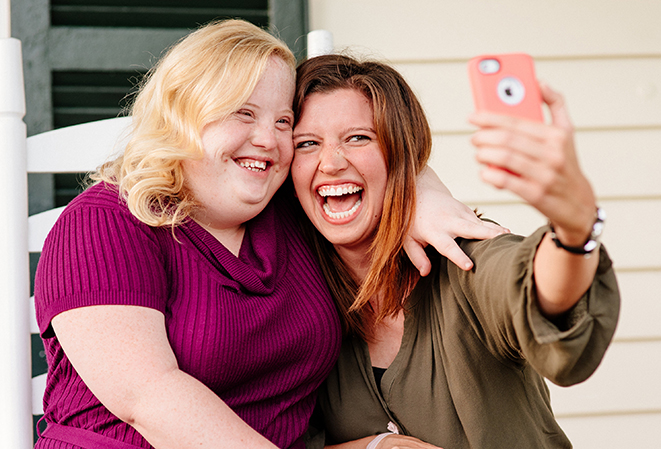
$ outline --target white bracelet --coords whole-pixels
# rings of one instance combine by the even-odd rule
[[[380,434],[369,443],[366,447],[366,449],[376,449],[377,446],[381,440],[390,435],[391,435],[395,434],[392,432],[386,432],[388,433],[384,433]]]

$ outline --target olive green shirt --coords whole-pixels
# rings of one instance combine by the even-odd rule
[[[582,382],[594,372],[613,336],[619,312],[619,292],[609,257],[602,246],[598,270],[592,285],[580,302],[558,322],[551,322],[542,315],[537,306],[533,272],[533,257],[547,227],[543,227],[527,238],[510,234],[483,241],[463,241],[460,245],[475,263],[471,272],[462,271],[444,257],[432,252],[433,273],[420,280],[408,299],[401,349],[381,380],[382,395],[376,385],[366,342],[352,336],[344,342],[338,362],[320,391],[316,419],[310,430],[325,429],[326,444],[344,442],[388,431],[389,421],[397,426],[399,433],[413,436],[446,449],[479,448],[570,448],[571,444],[554,419],[548,390],[542,375],[557,384],[565,386]]]

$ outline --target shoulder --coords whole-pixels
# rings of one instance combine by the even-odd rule
[[[97,184],[88,189],[73,200],[58,219],[48,235],[44,244],[35,276],[35,302],[38,306],[38,316],[40,328],[44,333],[49,329],[50,321],[55,315],[71,308],[93,305],[115,304],[120,305],[140,305],[163,310],[167,293],[165,289],[168,284],[165,263],[169,256],[163,243],[170,235],[170,230],[153,228],[142,223],[132,216],[114,188],[105,184]]]
[[[42,254],[52,251],[61,251],[68,247],[68,252],[73,251],[77,253],[93,251],[109,252],[113,249],[124,248],[128,251],[137,251],[138,247],[151,246],[150,251],[159,251],[158,233],[169,232],[148,226],[132,215],[123,199],[119,194],[117,187],[104,183],[99,183],[90,187],[71,201],[58,218],[47,236]]]
[[[118,187],[104,182],[100,182],[90,186],[84,191],[73,199],[66,207],[63,214],[71,213],[73,211],[84,209],[102,208],[107,209],[114,209],[118,211],[124,211],[128,212],[128,208],[125,201],[120,197]]]
[[[132,214],[127,205],[125,199],[121,197],[117,186],[101,182],[91,186],[76,197],[67,205],[57,221],[54,229],[64,226],[68,228],[73,227],[84,229],[93,227],[96,232],[101,233],[117,227],[123,228],[125,232],[130,228],[140,229],[144,232],[152,233],[157,229],[143,223]]]

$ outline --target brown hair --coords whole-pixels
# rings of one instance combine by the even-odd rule
[[[355,89],[365,95],[372,105],[377,139],[385,157],[388,176],[382,216],[369,255],[371,262],[369,271],[362,285],[357,284],[331,244],[316,230],[310,232],[312,243],[321,261],[322,268],[343,320],[345,331],[370,339],[374,323],[401,310],[402,302],[416,282],[417,272],[403,250],[404,239],[414,216],[416,199],[416,177],[426,165],[431,151],[431,131],[423,109],[410,87],[397,71],[383,63],[371,61],[362,62],[345,55],[325,55],[306,60],[297,68],[297,85],[293,108],[298,121],[307,96],[316,93],[327,93],[340,89]],[[368,301],[379,294],[382,298],[382,308],[375,318]]]

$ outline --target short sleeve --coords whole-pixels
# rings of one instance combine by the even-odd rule
[[[155,229],[141,223],[119,204],[115,195],[115,207],[96,206],[79,202],[65,210],[47,237],[39,262],[35,279],[35,303],[39,328],[43,338],[53,337],[49,325],[53,317],[64,311],[80,307],[96,305],[133,305],[154,308],[164,313],[167,300],[167,283],[163,256]]]

